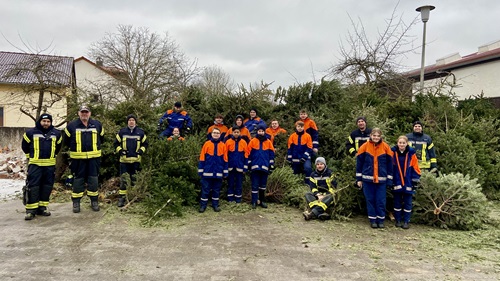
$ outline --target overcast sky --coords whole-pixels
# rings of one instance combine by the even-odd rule
[[[106,32],[114,32],[119,24],[147,27],[153,32],[159,33],[168,32],[188,57],[197,59],[199,66],[217,65],[230,75],[237,83],[270,82],[274,81],[273,88],[311,81],[315,78],[320,79],[331,65],[337,63],[340,56],[338,51],[340,43],[352,29],[349,17],[362,21],[369,36],[376,38],[377,29],[385,29],[385,23],[398,3],[398,0],[310,0],[306,1],[268,0],[184,0],[180,1],[164,0],[159,1],[145,0],[66,0],[62,1],[36,0],[0,0],[0,51],[18,51],[11,43],[26,50],[20,38],[39,50],[52,44],[51,54],[76,57],[86,56],[91,43],[100,40]],[[431,13],[427,28],[426,65],[434,63],[436,59],[458,52],[463,56],[477,51],[477,47],[500,39],[499,22],[500,0],[401,0],[396,11],[408,24],[420,14],[414,10],[419,6],[429,4],[437,7]],[[409,70],[420,67],[421,52],[417,52],[401,59],[401,63]],[[420,20],[409,33],[416,37],[415,46],[421,46],[423,24]]]

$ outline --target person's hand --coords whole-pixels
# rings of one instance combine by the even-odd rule
[[[189,127],[186,128],[186,132],[188,135],[191,131],[191,128]]]
[[[317,197],[319,201],[322,201],[325,196],[321,194],[318,194]]]
[[[313,148],[313,152],[317,154],[318,152],[318,148]]]
[[[363,185],[362,187],[362,181],[357,181],[356,184],[358,188],[358,189],[362,189]]]
[[[138,155],[143,155],[144,151],[141,149],[140,148],[137,152]]]
[[[124,156],[127,155],[127,151],[122,149],[121,151],[120,149],[120,154]]]

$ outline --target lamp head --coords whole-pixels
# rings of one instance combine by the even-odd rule
[[[421,18],[422,22],[426,23],[429,19],[430,13],[430,11],[435,9],[435,6],[430,5],[427,5],[419,7],[415,10],[421,13]]]

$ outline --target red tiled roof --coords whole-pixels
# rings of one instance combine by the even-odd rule
[[[461,59],[445,64],[438,65],[434,64],[425,66],[424,70],[425,74],[435,72],[438,70],[449,71],[454,69],[461,68],[477,64],[500,59],[500,47],[495,49],[491,50],[480,53],[476,52],[462,57]],[[405,76],[412,78],[420,76],[420,67],[419,69],[415,69],[406,73]]]
[[[18,53],[10,52],[4,52],[0,51],[0,84],[23,84],[27,85],[41,83],[36,76],[34,69],[37,67],[43,67],[41,71],[36,71],[37,74],[42,75],[43,83],[52,84],[55,86],[71,86],[73,78],[73,57],[68,57],[37,54]]]

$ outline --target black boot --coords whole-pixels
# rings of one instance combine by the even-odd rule
[[[31,212],[26,212],[25,218],[23,219],[27,220],[31,220],[35,218],[35,214]]]
[[[80,199],[73,199],[73,213],[79,213],[80,211]]]
[[[205,212],[206,208],[206,206],[200,206],[199,213],[201,213]]]
[[[126,206],[125,205],[125,199],[124,197],[120,197],[118,200],[117,206],[120,207]]]
[[[97,197],[91,197],[91,206],[92,210],[96,212],[100,210],[99,203]]]
[[[37,215],[46,216],[50,216],[51,214],[47,209],[46,207],[39,207],[37,211]]]
[[[267,204],[265,202],[265,190],[259,189],[259,197],[260,201],[259,205],[263,208],[268,208]]]

